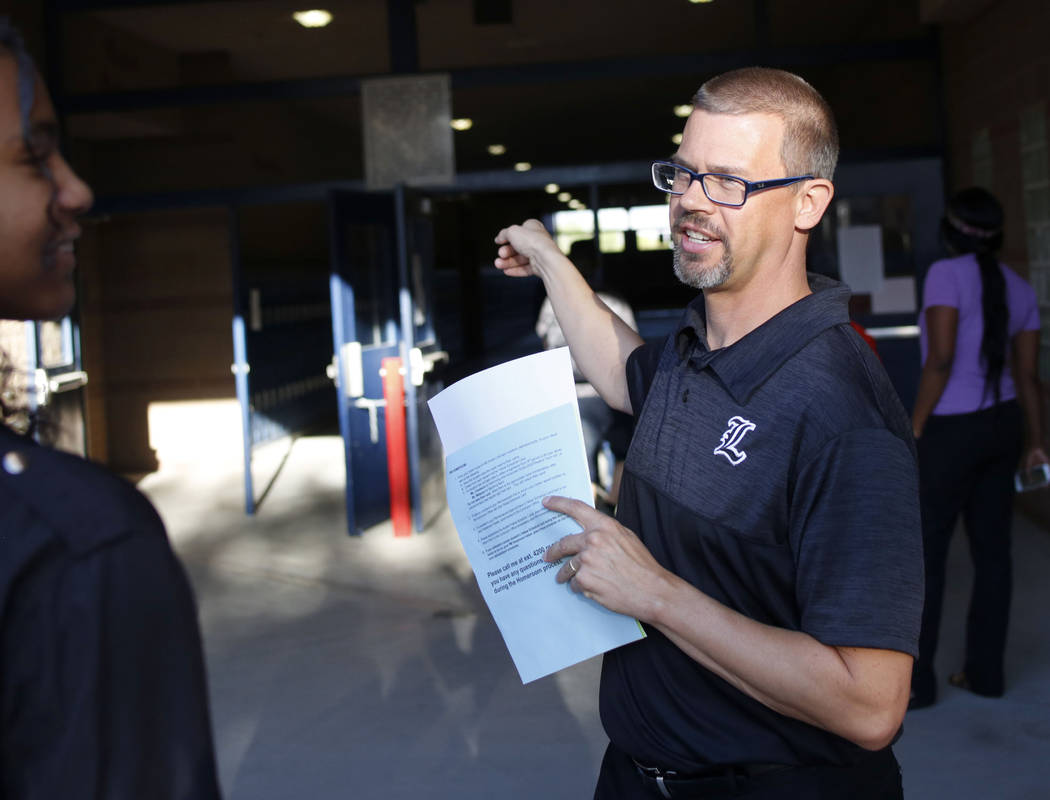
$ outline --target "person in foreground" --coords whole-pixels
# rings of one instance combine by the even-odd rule
[[[941,224],[941,239],[953,256],[933,263],[926,274],[920,323],[923,366],[912,421],[918,443],[926,589],[919,655],[914,669],[911,708],[920,708],[936,702],[937,686],[933,663],[937,646],[949,545],[959,515],[963,516],[974,568],[963,669],[949,676],[949,683],[985,696],[1001,696],[1005,690],[1004,660],[1012,587],[1011,538],[1015,469],[1028,470],[1049,461],[1042,444],[1042,417],[1037,365],[1040,323],[1036,294],[1031,285],[995,257],[1003,241],[1003,210],[997,199],[985,190],[974,186],[952,196]]]
[[[902,793],[899,767],[891,750],[906,710],[920,621],[923,588],[916,466],[910,423],[877,358],[848,323],[846,287],[805,271],[806,239],[832,200],[838,134],[828,105],[805,80],[777,69],[747,68],[711,79],[698,90],[677,154],[652,166],[654,185],[669,195],[676,275],[702,293],[685,309],[677,329],[657,346],[647,345],[604,307],[536,220],[499,231],[496,266],[512,276],[541,276],[577,362],[608,403],[637,417],[615,519],[569,498],[547,497],[545,507],[575,518],[583,530],[550,546],[547,561],[565,560],[556,578],[611,610],[638,618],[648,638],[605,654],[601,676],[600,713],[609,739],[594,797],[894,798]]]
[[[27,419],[10,392],[16,375],[6,363],[0,441],[0,796],[8,800],[211,800],[219,797],[210,726],[202,652],[194,598],[155,509],[129,483],[82,459],[45,448],[12,429]],[[13,320],[47,320],[67,314],[74,302],[74,243],[81,232],[76,218],[90,207],[93,195],[59,154],[54,110],[16,31],[0,17],[0,317]]]

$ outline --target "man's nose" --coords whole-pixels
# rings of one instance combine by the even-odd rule
[[[679,203],[684,210],[691,211],[706,211],[713,210],[714,205],[707,196],[703,189],[701,178],[692,177],[689,185],[683,194],[679,196]]]

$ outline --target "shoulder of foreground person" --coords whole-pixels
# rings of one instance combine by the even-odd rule
[[[129,482],[100,465],[77,456],[39,445],[28,438],[0,430],[0,495],[4,495],[9,517],[11,508],[18,508],[35,517],[60,537],[73,556],[82,555],[131,533],[164,535],[164,524],[148,499]],[[6,526],[0,516],[0,527]]]
[[[16,797],[152,798],[159,800],[219,798],[202,650],[192,590],[152,505],[131,484],[99,466],[3,432],[0,436],[0,655],[4,675],[0,695],[4,728],[0,753],[0,795]]]

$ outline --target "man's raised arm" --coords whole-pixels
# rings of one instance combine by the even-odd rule
[[[597,390],[605,402],[614,409],[632,413],[627,387],[625,367],[628,355],[644,341],[599,298],[569,259],[564,256],[542,224],[536,220],[529,220],[521,225],[510,226],[500,231],[495,240],[499,246],[494,265],[508,275],[516,277],[535,275],[541,277],[573,357],[586,378]]]

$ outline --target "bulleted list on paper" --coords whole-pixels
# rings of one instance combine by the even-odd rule
[[[468,469],[461,467],[449,471],[449,478],[457,482],[459,490],[467,501],[467,509],[479,543],[488,559],[497,559],[523,541],[555,524],[558,516],[542,508],[541,501],[546,495],[565,494],[567,487],[567,474],[561,466],[565,451],[557,444],[557,433],[549,433],[512,448]]]
[[[636,620],[611,612],[554,580],[559,565],[543,562],[543,555],[553,542],[580,529],[575,520],[542,507],[542,498],[553,494],[593,502],[568,354],[563,348],[494,367],[455,385],[431,400],[431,407],[446,450],[447,493],[452,517],[483,594],[524,683],[645,636]],[[506,391],[508,384],[518,388],[512,396]],[[449,441],[459,446],[448,453]]]

